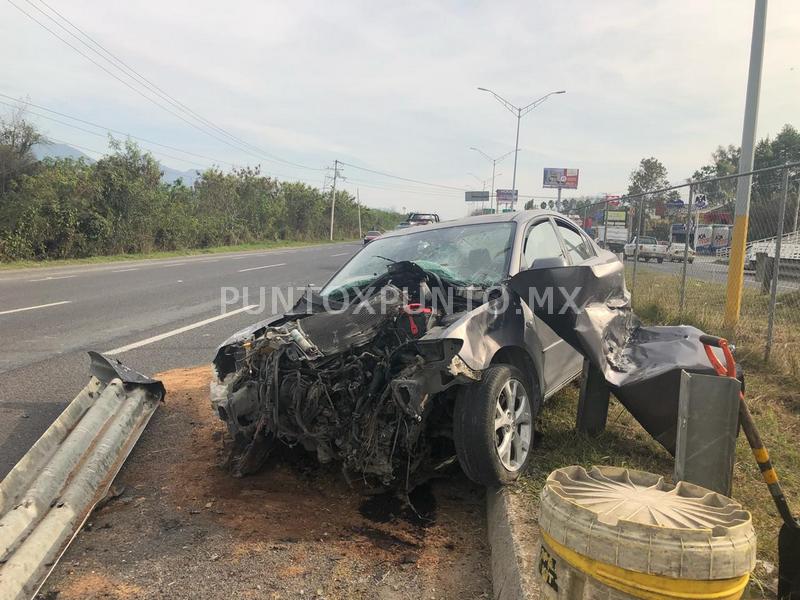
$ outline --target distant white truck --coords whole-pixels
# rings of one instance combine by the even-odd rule
[[[603,247],[613,252],[622,252],[628,240],[629,233],[627,227],[613,226],[609,225],[607,228],[600,224],[597,228],[597,234],[596,239]],[[608,238],[606,241],[606,229]]]
[[[659,244],[655,237],[643,236],[639,238],[637,236],[629,243],[624,246],[624,257],[627,259],[633,259],[636,254],[637,244],[638,246],[638,258],[645,261],[655,260],[659,263],[663,263],[666,256],[667,245]]]

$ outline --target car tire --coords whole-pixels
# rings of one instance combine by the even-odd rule
[[[511,365],[495,365],[486,370],[480,382],[465,386],[457,396],[454,413],[454,441],[458,459],[464,473],[474,482],[489,487],[501,486],[515,481],[525,469],[532,456],[536,411],[540,405],[539,398],[531,394],[528,379],[519,369]],[[509,401],[513,397],[514,414],[512,418]]]
[[[662,264],[663,262],[663,258],[658,258],[657,261],[658,264]]]

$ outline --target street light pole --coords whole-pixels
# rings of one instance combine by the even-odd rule
[[[736,199],[734,215],[734,226],[729,260],[724,321],[725,328],[733,331],[739,320],[744,280],[744,265],[748,230],[752,175],[746,175],[737,179]],[[739,160],[739,173],[745,173],[752,170],[754,159],[757,120],[765,40],[767,0],[756,0],[754,14],[746,95],[741,149]]]
[[[516,179],[517,161],[518,157],[519,145],[519,137],[521,118],[521,109],[517,109],[517,121],[516,136],[514,156],[514,164],[512,178],[512,194],[516,187],[515,183]]]
[[[516,152],[514,149],[496,158],[493,158],[483,151],[478,148],[474,147],[470,147],[470,149],[479,153],[487,159],[492,162],[492,183],[490,193],[490,209],[492,208],[491,201],[492,196],[496,193],[495,187],[496,165],[499,162],[503,160],[511,154]],[[515,164],[516,162],[516,155],[515,157]]]
[[[492,182],[490,192],[490,197],[489,208],[493,213],[492,204],[492,196],[495,192],[495,176],[497,159],[492,159]],[[795,216],[795,223],[798,217]]]
[[[565,90],[554,91],[547,94],[523,107],[518,107],[493,91],[479,86],[478,90],[490,93],[513,114],[517,117],[517,126],[516,131],[514,168],[512,178],[512,190],[515,190],[517,159],[517,155],[519,151],[519,135],[521,118],[544,102],[552,95],[566,93]]]

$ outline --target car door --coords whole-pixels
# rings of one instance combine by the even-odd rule
[[[582,368],[582,357],[538,317],[534,316],[534,325],[542,350],[543,396],[548,397],[573,378]],[[552,219],[546,217],[529,225],[524,237],[519,270],[528,269],[536,259],[561,257],[570,265],[569,256]]]

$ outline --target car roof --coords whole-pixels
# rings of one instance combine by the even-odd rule
[[[543,216],[554,216],[569,220],[565,215],[554,211],[538,209],[519,211],[504,213],[474,216],[424,225],[410,227],[385,233],[382,237],[391,237],[403,235],[411,235],[425,231],[468,225],[508,222],[525,223],[536,217]]]

